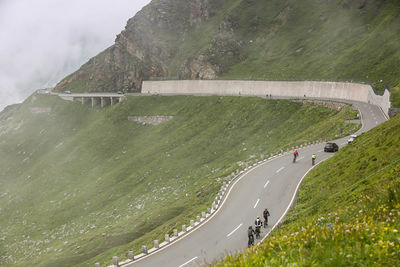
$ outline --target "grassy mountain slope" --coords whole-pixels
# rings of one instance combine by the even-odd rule
[[[219,266],[326,266],[400,266],[400,155],[399,151],[400,141],[400,115],[356,139],[354,143],[344,148],[333,157],[317,166],[306,178],[301,188],[296,206],[290,211],[286,220],[262,245],[236,257],[227,257],[226,261],[219,264]]]
[[[142,244],[151,245],[154,239],[162,240],[165,233],[169,232],[192,219],[210,205],[224,178],[237,169],[243,168],[243,163],[293,145],[339,133],[341,128],[347,134],[358,127],[344,120],[354,117],[354,112],[348,107],[339,112],[322,107],[304,105],[286,100],[279,101],[257,98],[175,96],[131,97],[119,104],[105,109],[91,109],[85,105],[64,101],[54,96],[44,95],[33,95],[21,105],[0,115],[0,213],[0,265],[13,266],[84,266],[91,265],[96,261],[102,262],[109,261],[115,255],[125,256],[129,249],[139,252]],[[172,120],[156,126],[144,125],[128,120],[128,116],[139,116],[162,115],[174,116]]]
[[[330,1],[308,0],[301,1],[291,0],[274,0],[270,1],[258,0],[196,0],[188,2],[183,0],[154,0],[133,18],[128,23],[124,31],[118,36],[115,45],[92,59],[79,70],[59,83],[56,90],[87,91],[140,91],[142,80],[155,78],[205,79],[313,80],[370,82],[376,89],[381,90],[387,85],[393,88],[400,85],[400,0],[334,0]],[[396,92],[392,98],[397,107],[398,100]]]

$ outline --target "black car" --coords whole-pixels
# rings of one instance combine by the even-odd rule
[[[337,152],[339,149],[338,145],[335,143],[327,142],[324,148],[325,153],[326,152]]]

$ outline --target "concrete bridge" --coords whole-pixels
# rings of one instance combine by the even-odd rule
[[[76,94],[62,93],[60,94],[56,94],[60,97],[65,100],[79,102],[83,104],[90,104],[92,107],[99,106],[102,108],[107,106],[111,106],[118,103],[123,101],[125,97],[123,94],[109,93],[90,93]]]

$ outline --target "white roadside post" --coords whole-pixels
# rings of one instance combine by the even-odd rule
[[[118,261],[118,257],[116,256],[114,256],[113,259],[113,265],[118,267],[119,265]]]
[[[134,254],[132,250],[131,249],[128,253],[128,255],[129,259],[133,261],[134,259]]]

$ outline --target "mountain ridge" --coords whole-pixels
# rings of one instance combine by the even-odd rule
[[[128,21],[124,30],[117,36],[115,44],[91,59],[76,72],[63,79],[56,87],[56,91],[70,90],[76,92],[109,91],[140,92],[142,80],[163,79],[226,79],[303,80],[353,81],[371,83],[375,89],[382,90],[386,87],[399,91],[400,77],[400,45],[398,32],[400,28],[400,7],[398,0],[378,1],[379,0],[325,1],[306,0],[301,3],[291,0],[266,2],[258,0],[231,0],[223,1],[197,0],[188,2],[181,0],[154,0]]]

